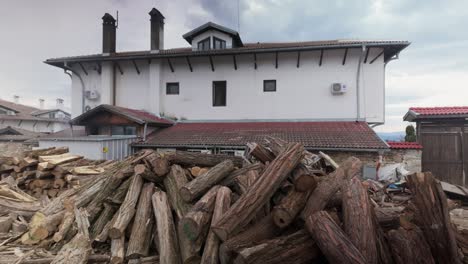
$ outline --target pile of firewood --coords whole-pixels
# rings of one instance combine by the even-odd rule
[[[448,213],[447,200],[437,180],[429,173],[418,173],[408,177],[406,186],[411,193],[411,198],[395,206],[384,199],[376,202],[373,198],[378,191],[370,191],[369,185],[362,181],[362,163],[352,156],[339,165],[324,153],[314,154],[307,151],[300,145],[269,137],[264,144],[248,144],[248,154],[244,157],[204,154],[179,151],[165,154],[149,150],[144,150],[122,161],[109,164],[105,169],[74,188],[66,190],[48,202],[40,202],[29,196],[12,183],[0,191],[0,212],[7,212],[6,220],[27,222],[27,227],[14,231],[12,226],[0,229],[9,233],[0,244],[0,263],[266,263],[461,263],[461,251],[468,240],[454,229]]]

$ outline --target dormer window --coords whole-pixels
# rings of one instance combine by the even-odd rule
[[[218,38],[217,37],[213,37],[213,43],[214,49],[226,49],[226,41]]]
[[[210,50],[211,48],[210,42],[210,37],[207,38],[202,40],[198,42],[198,50]]]

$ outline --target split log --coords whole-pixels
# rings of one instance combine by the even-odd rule
[[[433,177],[431,173],[427,172],[425,173],[415,173],[407,177],[408,185],[413,195],[412,201],[417,209],[414,220],[417,225],[423,230],[423,233],[431,249],[432,255],[437,263],[461,263],[457,255],[457,247],[455,235],[451,225],[450,218],[447,206],[447,198],[439,182]],[[441,244],[439,241],[445,241]]]
[[[214,231],[221,240],[225,241],[233,232],[247,224],[255,215],[262,206],[266,204],[283,182],[300,161],[304,150],[300,144],[293,144],[273,160],[260,177],[245,194],[241,196],[237,202],[233,205],[213,228]]]
[[[163,177],[165,175],[169,172],[170,166],[169,162],[166,156],[165,155],[152,151],[154,152],[144,158],[145,161],[149,163],[154,174],[159,177]]]
[[[59,148],[51,147],[53,148],[41,149],[33,150],[29,151],[25,151],[23,154],[28,157],[36,159],[40,156],[58,155],[68,153],[69,151],[68,147],[57,147]]]
[[[126,196],[125,199],[117,213],[117,217],[113,225],[109,230],[109,236],[113,239],[121,237],[124,234],[125,230],[133,217],[135,213],[135,207],[137,203],[139,195],[143,185],[143,178],[139,175],[134,175],[133,179]]]
[[[182,151],[177,151],[173,153],[167,154],[168,160],[173,164],[193,166],[212,167],[228,159],[232,161],[236,167],[242,167],[243,161],[242,157],[231,156],[227,155],[215,154],[209,154],[192,152]]]
[[[294,190],[296,189],[291,189],[288,193],[280,202],[280,203],[273,208],[272,213],[273,218],[274,222],[278,227],[283,228],[291,224],[299,213],[302,211],[307,201],[308,195],[309,197],[309,192],[301,192]]]
[[[39,156],[39,161],[42,162],[48,162],[52,164],[57,166],[58,165],[74,161],[84,158],[82,156],[74,155],[72,155],[68,153],[65,154],[56,155],[44,156]]]
[[[226,187],[220,187],[217,191],[216,197],[213,214],[211,221],[211,227],[215,224],[227,210],[230,206],[231,202],[231,190]],[[203,264],[214,264],[219,263],[219,248],[220,240],[212,230],[210,230],[207,237],[201,262]]]
[[[196,178],[183,186],[180,190],[180,194],[186,202],[190,202],[199,197],[209,190],[210,188],[218,183],[225,177],[234,169],[234,163],[230,160],[225,160],[212,168],[206,173]]]
[[[235,179],[241,175],[243,175],[250,171],[256,171],[259,173],[263,172],[264,166],[262,163],[253,163],[255,164],[250,164],[243,167],[235,170],[233,171],[220,182],[220,185],[227,186],[231,186],[235,183]]]
[[[199,200],[183,218],[181,221],[181,225],[184,231],[190,240],[194,241],[200,236],[205,237],[208,231],[210,222],[214,208],[216,197],[217,192],[220,186],[214,186]]]
[[[373,264],[377,264],[378,260],[378,254],[376,244],[377,244],[375,223],[373,217],[372,206],[369,199],[367,189],[364,188],[358,176],[355,176],[348,180],[346,184],[343,185],[342,194],[343,200],[342,204],[343,210],[343,215],[344,229],[349,238],[362,254],[366,260],[366,263]]]
[[[390,230],[388,233],[388,238],[390,245],[392,254],[396,264],[431,264],[435,263],[434,258],[432,257],[429,244],[426,241],[422,232],[418,227],[414,227],[414,229],[408,230],[401,228],[394,230]]]
[[[284,263],[297,264],[304,264],[309,263],[319,255],[319,250],[316,244],[306,230],[301,230],[292,234],[264,241],[259,244],[240,250],[238,255],[233,263],[240,264],[254,264],[258,263],[271,264],[280,264]]]
[[[275,157],[275,155],[269,150],[260,144],[256,143],[247,143],[247,146],[249,150],[249,154],[251,155],[263,163],[271,162]]]
[[[42,163],[38,163],[37,168],[37,170],[42,171],[47,171],[52,169],[56,166],[48,162],[40,162]]]
[[[311,192],[316,188],[318,183],[315,179],[313,174],[304,166],[300,163],[294,170],[292,174],[292,179],[294,184],[295,190],[301,192],[305,192],[309,191]]]
[[[348,172],[352,175],[357,171],[360,171],[362,164],[360,160],[354,157],[349,157],[340,167],[318,184],[317,188],[313,191],[309,197],[305,207],[301,214],[302,219],[306,220],[305,219],[316,212],[323,210],[326,206],[329,201],[340,188]]]
[[[53,177],[53,175],[51,171],[36,171],[36,178],[39,179],[45,179]]]
[[[178,190],[188,182],[184,170],[178,165],[172,165],[169,173],[164,179],[164,185],[166,189],[169,202],[170,203],[178,218],[178,219],[182,219],[185,214],[190,210],[190,205],[183,200]]]
[[[111,256],[110,263],[115,264],[120,264],[124,263],[125,255],[125,235],[121,237],[116,239],[112,239],[111,242]]]
[[[319,156],[327,162],[332,168],[336,170],[339,166],[330,156],[320,151],[319,152]]]
[[[76,175],[97,175],[103,173],[105,170],[102,168],[94,166],[79,166],[81,167],[76,167],[71,170],[71,174],[72,173]]]
[[[139,175],[144,179],[151,182],[157,183],[161,183],[163,179],[159,176],[158,176],[144,164],[137,164],[134,169],[134,173],[137,175]]]
[[[332,264],[338,263],[349,264],[347,263],[356,264],[365,264],[366,262],[364,257],[342,230],[333,220],[327,212],[323,211],[319,211],[311,215],[306,218],[306,226],[313,239],[327,259]]]
[[[19,165],[18,165],[22,172],[26,167],[29,167],[37,165],[39,163],[37,159],[27,157],[20,160],[20,161]]]
[[[151,238],[151,234],[148,236],[149,231],[152,230],[152,226],[154,222],[152,217],[152,213],[151,198],[153,194],[154,190],[154,183],[145,183],[141,191],[137,209],[133,223],[130,237],[127,248],[126,257],[132,259],[147,256],[149,248]]]
[[[92,240],[94,240],[102,231],[106,225],[112,218],[116,210],[117,209],[113,206],[106,203],[104,203],[104,208],[101,212],[99,216],[93,224],[92,226],[90,235]]]
[[[47,216],[40,212],[36,212],[31,219],[29,226],[29,231],[21,237],[21,243],[27,245],[37,244],[48,237],[48,236],[56,231],[64,216],[64,211]]]
[[[166,193],[158,189],[153,193],[152,200],[153,210],[156,220],[158,241],[160,258],[160,263],[173,263],[175,264],[180,263],[179,248],[176,232],[171,210],[168,199]]]
[[[220,245],[219,253],[220,255],[220,262],[223,264],[231,263],[234,258],[234,252],[237,252],[244,248],[251,246],[259,242],[259,241],[271,239],[279,235],[282,229],[274,224],[272,216],[268,215],[253,225],[242,232],[230,238]]]
[[[57,243],[58,242],[62,241],[67,234],[68,232],[71,228],[75,220],[75,215],[73,211],[71,210],[67,210],[64,215],[61,223],[59,227],[57,232],[55,233],[53,237],[53,241]]]
[[[268,137],[265,141],[266,141],[267,145],[275,155],[278,155],[286,149],[289,143],[279,138],[272,137]],[[300,162],[301,164],[309,170],[314,170],[316,166],[316,164],[320,161],[320,157],[304,149],[302,155],[303,153],[303,156]]]
[[[381,227],[387,229],[395,229],[399,227],[400,225],[400,216],[403,212],[404,208],[405,207],[399,206],[395,207],[383,207],[375,208],[375,214],[378,222]]]
[[[202,174],[200,172],[201,168],[197,166],[193,166],[195,167],[190,168],[190,172],[193,177],[197,177],[201,175]]]

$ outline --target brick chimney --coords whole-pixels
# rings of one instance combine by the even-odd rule
[[[113,16],[107,13],[104,13],[106,14],[102,17],[103,23],[103,54],[108,54],[117,52],[116,51],[116,21]]]
[[[64,100],[60,98],[57,98],[56,101],[56,108],[59,109],[63,109],[64,104]]]
[[[151,30],[150,34],[151,46],[151,51],[157,51],[163,49],[164,49],[164,17],[160,12],[160,11],[155,8],[154,8],[148,13],[151,17],[150,22],[151,20]]]
[[[39,100],[39,107],[40,109],[44,109],[44,104],[45,100],[41,98]]]

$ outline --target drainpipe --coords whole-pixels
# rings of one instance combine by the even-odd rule
[[[70,67],[68,65],[66,61],[64,64],[64,73],[70,76],[71,80],[72,78],[72,74],[70,74],[67,70],[71,72],[79,78],[82,89],[82,102],[81,113],[84,113],[85,111],[85,85],[83,80],[80,74],[76,71]]]
[[[365,56],[366,46],[364,45],[362,45],[361,53],[359,59],[356,76],[356,97],[357,107],[356,105],[357,114],[356,118],[358,122],[361,118],[360,113],[360,84],[361,66],[364,54]]]
[[[145,122],[144,126],[143,137],[143,141],[146,141],[147,128],[147,124],[149,123]]]

